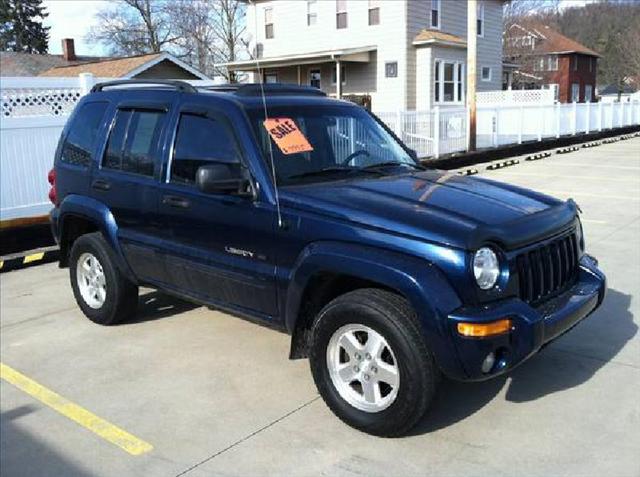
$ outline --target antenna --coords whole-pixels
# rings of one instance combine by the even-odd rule
[[[283,227],[283,223],[280,205],[278,186],[273,151],[272,141],[270,137],[268,137],[269,155],[270,163],[274,186],[274,195],[276,206],[278,225],[281,229]],[[256,35],[256,43],[255,60],[259,76],[259,81],[265,121],[269,118],[264,89],[263,77],[260,65],[257,45],[258,40]],[[258,10],[254,0],[250,0],[250,4],[254,7],[254,27],[257,35],[258,30],[258,23],[257,19],[258,15]]]

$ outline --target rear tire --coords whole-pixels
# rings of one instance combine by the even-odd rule
[[[69,263],[71,284],[76,301],[86,317],[97,324],[106,325],[113,325],[123,322],[135,314],[137,308],[138,294],[138,287],[126,278],[120,271],[116,265],[113,253],[101,233],[97,232],[84,235],[75,240],[71,250]]]
[[[379,289],[360,289],[341,296],[333,300],[320,311],[311,331],[310,364],[315,383],[321,395],[334,414],[350,426],[370,434],[389,437],[406,434],[423,416],[431,403],[439,381],[439,373],[432,356],[425,343],[417,316],[407,301],[399,295]]]

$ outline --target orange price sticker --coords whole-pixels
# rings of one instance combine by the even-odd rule
[[[297,153],[313,151],[313,148],[303,133],[297,126],[294,120],[290,118],[269,118],[262,123],[270,136],[282,152],[287,155]]]

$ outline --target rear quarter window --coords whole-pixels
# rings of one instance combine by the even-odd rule
[[[101,123],[108,106],[108,102],[93,102],[83,104],[78,112],[74,117],[72,122],[69,126],[68,133],[63,142],[60,155],[60,161],[66,163],[85,167],[89,166],[96,142]]]

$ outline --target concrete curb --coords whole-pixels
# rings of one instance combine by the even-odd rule
[[[0,257],[0,273],[28,267],[33,265],[51,262],[58,260],[59,256],[59,248],[56,246],[52,246],[13,254]]]

